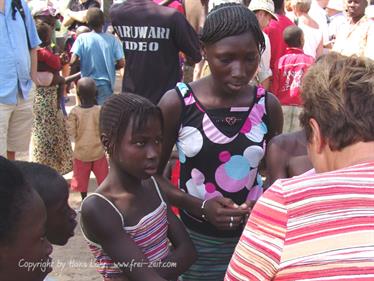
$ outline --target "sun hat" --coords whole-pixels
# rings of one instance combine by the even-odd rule
[[[266,11],[267,12],[276,20],[278,20],[277,15],[276,17],[274,6],[274,2],[271,0],[252,0],[250,3],[248,8],[252,11],[254,12],[260,10]]]

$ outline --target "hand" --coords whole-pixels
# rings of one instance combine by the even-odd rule
[[[39,80],[36,72],[34,73],[35,72],[31,72],[30,76],[35,85],[38,86],[40,85],[40,81]]]
[[[325,43],[323,47],[328,49],[332,49],[335,42],[335,40],[330,40],[332,41],[327,41],[329,42]]]
[[[60,60],[62,65],[70,64],[69,63],[69,57],[67,53],[65,52],[64,52],[60,54]]]
[[[245,202],[238,207],[242,209],[242,210],[246,210],[247,212],[248,213],[244,215],[242,219],[242,222],[244,226],[246,225],[251,211],[253,207],[256,202],[257,201],[253,201],[249,200]]]
[[[216,227],[221,230],[234,230],[242,223],[244,215],[248,214],[248,210],[247,206],[243,206],[242,208],[233,202],[231,199],[223,197],[216,197],[206,201],[204,208],[206,219],[212,224]]]

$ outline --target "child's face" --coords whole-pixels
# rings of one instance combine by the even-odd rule
[[[69,206],[68,201],[69,194],[67,182],[64,187],[59,188],[61,195],[61,200],[58,201],[57,204],[54,204],[47,209],[47,237],[49,241],[53,244],[60,245],[65,245],[68,241],[70,237],[74,236],[74,230],[77,224],[76,219],[76,212]]]
[[[232,94],[236,94],[248,86],[249,81],[253,78],[257,70],[260,59],[260,56],[257,45],[252,33],[248,32],[243,34],[224,38],[212,44],[204,46],[203,50],[207,58],[213,79],[218,89],[220,89],[225,93]]]
[[[144,127],[134,133],[132,126],[133,122],[131,120],[123,137],[120,145],[118,162],[122,169],[131,176],[141,179],[146,179],[153,175],[157,172],[162,144],[162,132],[161,123],[159,119],[155,117],[150,117]]]
[[[48,28],[48,31],[45,37],[45,39],[43,43],[43,46],[49,46],[51,45],[52,29],[50,28]]]
[[[52,253],[52,247],[46,236],[46,212],[44,204],[35,191],[33,194],[29,204],[20,215],[21,216],[14,240],[8,245],[1,247],[1,252],[6,253],[6,257],[1,259],[1,268],[0,272],[4,272],[4,276],[0,276],[0,280],[9,280],[10,275],[14,280],[21,281],[42,281],[48,273],[52,271],[50,254]],[[29,266],[34,266],[34,268],[27,267]]]

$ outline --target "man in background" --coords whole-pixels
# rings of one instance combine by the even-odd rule
[[[0,144],[0,155],[5,156],[9,159],[15,160],[15,152],[28,151],[31,135],[32,117],[32,100],[30,93],[33,81],[37,84],[37,58],[36,49],[41,42],[38,36],[34,22],[27,4],[22,0],[0,0],[0,34],[2,35],[0,47]]]

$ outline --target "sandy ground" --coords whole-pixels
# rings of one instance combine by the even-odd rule
[[[75,230],[75,236],[71,238],[65,246],[55,246],[52,254],[53,262],[53,270],[49,277],[53,277],[57,281],[97,281],[102,280],[101,276],[96,271],[93,256],[89,250],[78,223],[78,225]],[[75,192],[71,192],[69,200],[71,206],[75,209],[79,209],[81,199],[80,198],[80,194]],[[95,191],[96,186],[96,181],[91,175],[89,192]],[[77,218],[79,221],[79,214]]]
[[[77,217],[78,225],[75,230],[75,236],[71,238],[65,246],[54,246],[52,255],[53,261],[53,271],[48,276],[54,281],[99,281],[103,280],[96,270],[93,257],[82,234],[79,224],[79,213]],[[70,191],[69,202],[72,208],[79,211],[81,200],[80,193]],[[67,104],[66,108],[68,113],[76,103],[75,91],[73,89],[69,95],[70,100]],[[88,192],[93,192],[97,186],[93,173],[91,173],[89,188]],[[115,93],[119,94],[121,86],[121,76],[118,72],[117,75]],[[28,153],[17,153],[16,158],[18,160],[28,160]],[[72,172],[64,176],[68,181],[72,178]]]

